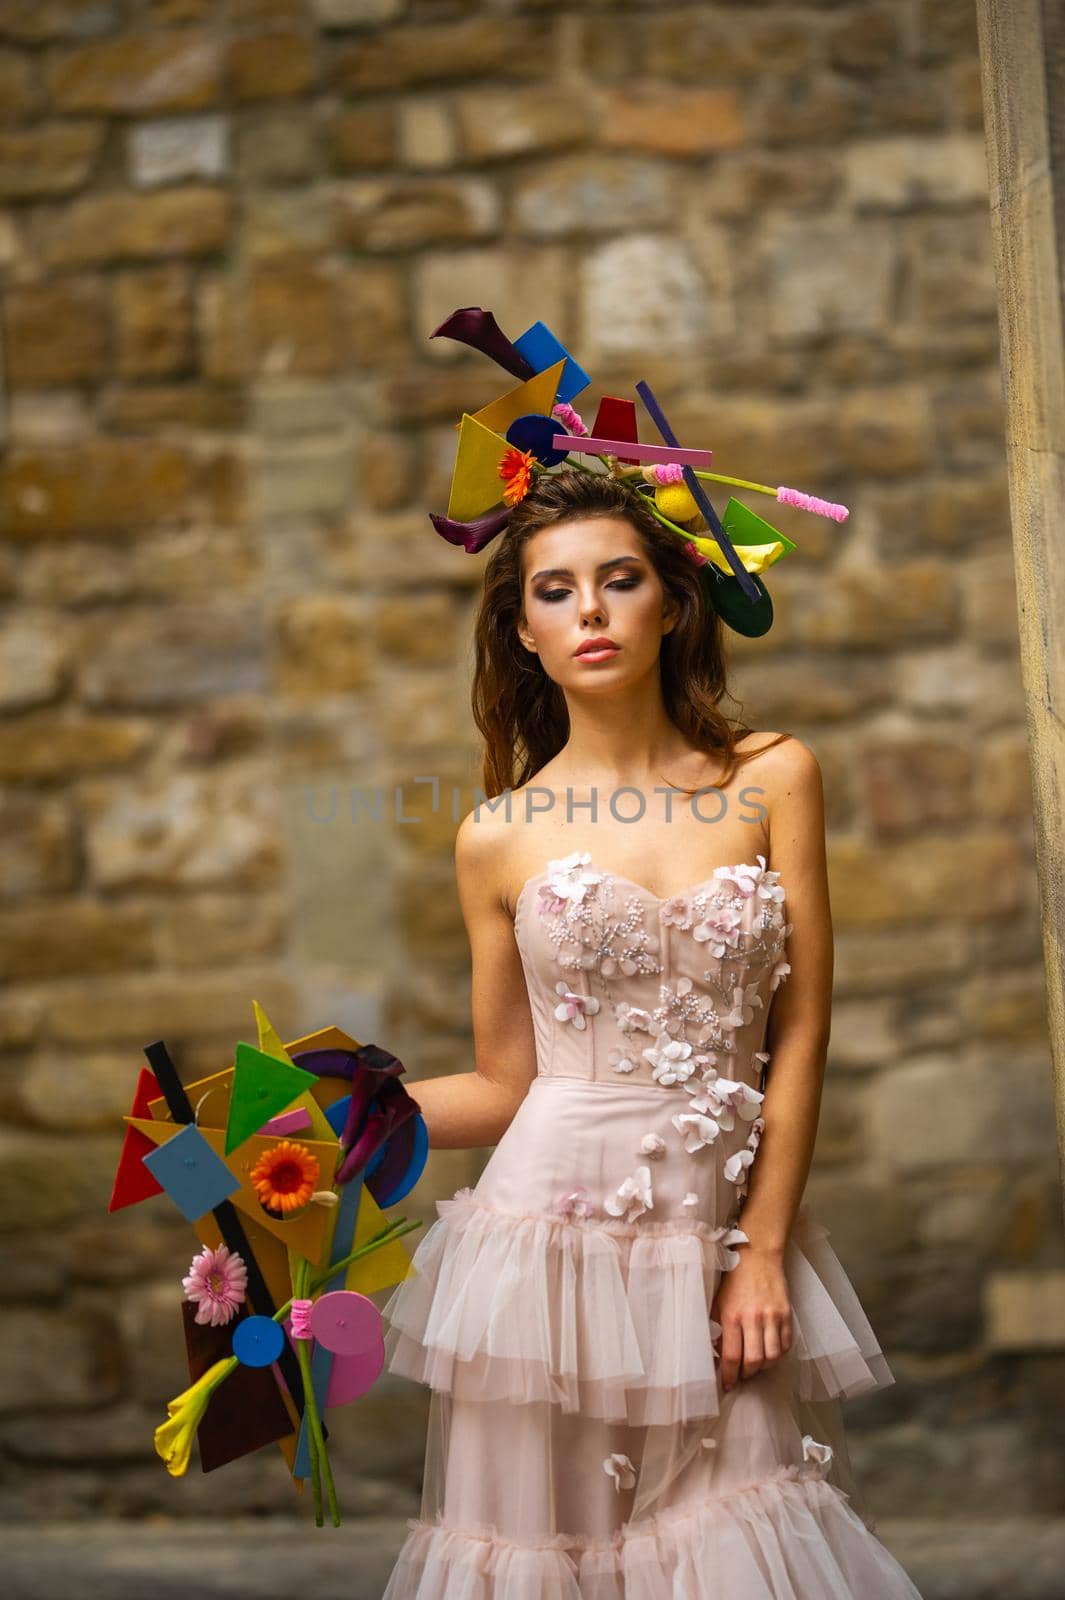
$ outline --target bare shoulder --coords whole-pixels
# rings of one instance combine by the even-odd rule
[[[812,749],[795,735],[788,733],[757,731],[736,742],[737,748],[745,753],[751,751],[756,752],[745,765],[746,773],[757,771],[760,778],[766,785],[769,796],[783,798],[801,791],[818,791],[822,782],[820,765]]]
[[[504,853],[507,841],[505,820],[488,806],[475,806],[460,822],[455,839],[455,859],[457,886],[465,904],[479,902],[488,905],[495,901],[502,905]]]

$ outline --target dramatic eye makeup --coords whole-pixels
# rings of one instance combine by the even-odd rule
[[[616,558],[599,564],[596,569],[597,574],[614,570],[617,574],[605,586],[620,590],[630,590],[638,586],[644,574],[644,566],[637,556]],[[535,599],[553,603],[565,597],[569,590],[565,588],[547,586],[547,579],[573,579],[573,571],[564,567],[540,570],[532,577],[532,594]]]

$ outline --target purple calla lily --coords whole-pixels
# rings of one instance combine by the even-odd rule
[[[465,523],[441,514],[428,513],[437,532],[451,544],[463,546],[468,554],[477,554],[506,527],[513,508],[505,507],[487,513],[471,522]]]
[[[536,375],[536,370],[501,331],[492,312],[478,307],[458,308],[434,330],[430,338],[445,337],[468,345],[489,357],[506,371],[520,380],[526,381]]]

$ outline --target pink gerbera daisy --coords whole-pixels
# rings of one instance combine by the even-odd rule
[[[182,1280],[188,1300],[199,1303],[194,1322],[203,1325],[220,1326],[229,1324],[247,1294],[247,1268],[241,1256],[222,1244],[216,1249],[206,1248],[193,1259],[188,1275]]]

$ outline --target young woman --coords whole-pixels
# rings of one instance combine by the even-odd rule
[[[474,710],[485,739],[485,804],[463,819],[456,845],[458,885],[472,951],[476,1070],[414,1085],[433,1147],[496,1146],[477,1184],[444,1201],[385,1310],[388,1368],[432,1387],[421,1517],[413,1520],[382,1600],[920,1600],[917,1590],[861,1513],[840,1420],[840,1400],[895,1381],[825,1231],[800,1204],[815,1143],[829,1030],[833,956],[820,769],[808,746],[783,733],[759,733],[729,721],[721,626],[682,543],[652,516],[637,491],[614,476],[569,469],[539,478],[514,511],[488,563],[478,626]]]

